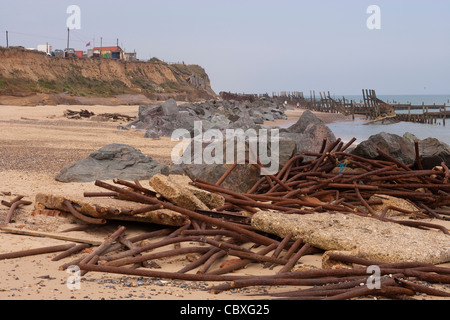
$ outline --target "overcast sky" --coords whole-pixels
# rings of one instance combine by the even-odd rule
[[[280,91],[301,91],[309,95],[310,90],[329,91],[335,94],[359,94],[362,89],[375,89],[379,95],[392,94],[450,94],[450,0],[392,0],[376,1],[354,0],[276,0],[127,0],[90,1],[82,0],[18,0],[10,1],[0,0],[0,46],[6,46],[5,30],[9,30],[9,44],[32,48],[47,42],[55,48],[65,48],[67,39],[67,20],[70,15],[66,12],[69,5],[78,5],[81,11],[81,29],[71,31],[71,47],[85,51],[87,42],[99,46],[101,36],[104,46],[119,44],[127,51],[136,51],[139,59],[155,57],[168,62],[182,61],[203,66],[210,77],[213,89],[218,93],[222,91],[257,93]],[[365,23],[371,16],[366,9],[371,5],[377,5],[381,10],[381,29],[369,29]]]

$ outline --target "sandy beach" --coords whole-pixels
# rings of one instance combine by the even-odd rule
[[[176,143],[167,138],[159,140],[146,139],[142,131],[117,129],[125,123],[115,122],[100,122],[88,120],[68,120],[62,115],[66,109],[76,110],[87,109],[96,113],[118,113],[136,116],[138,112],[138,106],[42,106],[34,107],[0,106],[1,133],[0,138],[0,200],[9,201],[17,195],[23,195],[25,200],[33,201],[38,192],[79,196],[86,191],[99,191],[92,183],[59,183],[54,178],[59,171],[67,165],[84,158],[94,151],[111,143],[121,143],[131,145],[160,162],[170,165],[170,151]],[[248,300],[256,298],[250,294],[264,294],[256,299],[267,299],[265,287],[229,291],[215,295],[205,290],[211,283],[153,279],[90,272],[84,276],[79,290],[70,290],[65,283],[70,274],[58,269],[62,264],[74,259],[74,257],[55,262],[50,260],[58,253],[53,253],[0,261],[0,299],[5,300],[17,299],[22,300],[64,300],[68,299],[85,300],[127,300]],[[62,230],[73,225],[73,221],[68,217],[31,216],[33,205],[24,207],[15,212],[14,219],[18,223],[37,230]],[[68,243],[62,240],[5,233],[0,232],[0,253],[3,253]],[[273,274],[276,270],[263,269],[260,264],[251,264],[245,269],[238,271],[239,274]],[[164,271],[177,271],[187,263],[186,259],[166,259],[163,265]],[[296,109],[287,112],[288,120],[265,123],[271,125],[285,125],[296,121],[304,111]],[[321,254],[306,256],[300,259],[304,267],[321,267]],[[119,225],[112,223],[91,233],[101,241]],[[132,232],[147,232],[155,229],[156,225],[131,224],[126,226]],[[316,113],[326,123],[342,119],[342,115]],[[8,211],[8,207],[0,206],[0,220],[3,221]],[[273,292],[284,288],[269,288]],[[147,181],[141,183],[148,185]]]
[[[59,183],[54,178],[59,171],[68,164],[85,158],[92,152],[111,143],[121,143],[131,145],[161,163],[170,164],[170,154],[172,147],[179,142],[172,142],[170,138],[155,140],[144,138],[144,133],[133,130],[121,130],[116,127],[126,124],[119,122],[100,122],[88,120],[69,120],[63,116],[66,109],[75,110],[88,109],[96,114],[107,113],[118,113],[133,116],[138,115],[138,106],[40,106],[34,107],[0,106],[0,123],[2,127],[0,139],[0,200],[10,201],[16,195],[23,195],[25,200],[33,201],[37,193],[50,193],[71,196],[80,196],[86,191],[99,191],[92,183]],[[139,280],[138,278],[111,274],[89,273],[84,277],[80,290],[69,290],[65,282],[71,274],[57,269],[71,258],[56,262],[50,261],[57,253],[0,261],[1,278],[0,291],[0,299],[60,300],[73,299],[113,300],[130,299],[156,299],[160,300],[175,299],[197,300],[252,299],[248,294],[251,290],[228,292],[215,295],[203,290],[208,284],[179,281],[169,281],[154,279]],[[0,252],[4,253],[63,244],[68,242],[44,237],[34,237],[0,232]],[[61,217],[31,216],[33,205],[16,210],[13,218],[18,223],[34,226],[36,230],[66,229],[73,225],[69,218]],[[181,268],[187,261],[168,260],[164,267],[165,271],[175,271]],[[301,110],[288,111],[289,120],[268,123],[274,125],[296,121],[301,114]],[[100,242],[118,226],[112,224],[96,233]],[[269,274],[274,271],[251,265],[241,273],[248,274],[265,272]],[[155,229],[154,225],[134,225],[126,227],[143,232]],[[306,256],[305,261],[309,264],[320,266],[320,257]],[[8,211],[8,207],[0,206],[0,220],[3,221]],[[252,292],[261,293],[262,288]]]

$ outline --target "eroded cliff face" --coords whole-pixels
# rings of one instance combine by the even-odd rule
[[[180,98],[189,101],[214,98],[217,94],[211,89],[210,80],[204,69],[198,65],[168,64],[157,59],[153,59],[147,62],[137,61],[123,61],[108,59],[78,58],[60,58],[48,56],[42,53],[16,48],[0,48],[0,96],[24,96],[36,94],[57,95],[64,94],[74,96],[92,98],[96,97],[109,98],[119,95],[141,95],[153,99],[164,99],[168,97]]]

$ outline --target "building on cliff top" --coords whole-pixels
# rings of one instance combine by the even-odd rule
[[[95,47],[93,48],[94,54],[98,51],[102,58],[108,58],[124,60],[124,51],[118,46],[114,46],[112,47]]]

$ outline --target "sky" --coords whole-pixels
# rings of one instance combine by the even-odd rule
[[[18,45],[31,49],[48,42],[54,49],[65,49],[67,41],[67,21],[71,14],[66,11],[71,4],[80,7],[80,28],[70,31],[70,46],[80,50],[87,50],[86,44],[100,46],[101,37],[104,46],[113,46],[117,43],[128,52],[136,51],[138,59],[145,60],[155,57],[167,62],[182,62],[201,65],[208,72],[214,92],[226,91],[244,93],[268,93],[284,91],[300,91],[309,96],[310,91],[328,91],[340,95],[360,94],[362,89],[375,89],[378,95],[401,94],[450,94],[450,0],[315,0],[148,0],[98,0],[94,1],[78,0],[0,0],[0,46],[6,46],[6,30],[9,34],[9,46]],[[372,5],[379,6],[379,16],[373,16],[374,12],[366,10]],[[369,29],[368,22],[379,23],[380,29]]]

